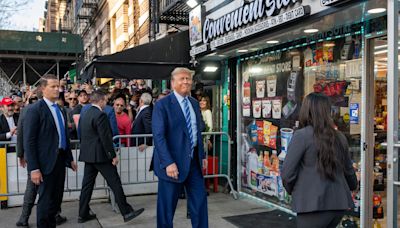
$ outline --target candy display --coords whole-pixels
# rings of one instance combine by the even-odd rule
[[[259,80],[261,81],[256,81],[256,97],[259,98],[264,98],[265,94],[265,80]]]
[[[272,118],[275,119],[279,119],[281,118],[282,108],[282,100],[280,98],[276,98],[272,100]]]
[[[254,99],[256,100],[253,100],[253,117],[256,118],[261,118],[262,108],[262,100],[258,99]]]
[[[268,97],[275,97],[276,95],[277,76],[276,75],[272,75],[272,76],[267,77],[267,93]]]
[[[245,82],[243,86],[243,116],[250,117],[251,115],[251,84],[249,82]]]
[[[272,114],[272,100],[267,98],[268,99],[263,99],[262,102],[262,117],[265,118],[271,118]]]

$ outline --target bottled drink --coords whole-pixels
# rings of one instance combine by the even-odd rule
[[[270,152],[266,151],[264,153],[264,171],[265,175],[270,175],[271,164],[270,160],[269,153]]]
[[[275,149],[274,151],[273,149],[271,158],[272,162],[272,165],[271,170],[276,174],[274,175],[279,175],[279,160],[277,155],[277,151]]]
[[[264,162],[263,154],[261,151],[260,154],[258,158],[258,172],[259,174],[263,174],[264,173],[264,169],[263,160]]]

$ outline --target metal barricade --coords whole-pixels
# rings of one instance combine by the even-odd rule
[[[117,167],[125,193],[128,195],[157,193],[157,186],[158,180],[152,171],[149,170],[153,154],[153,139],[151,134],[143,134],[141,135],[123,135],[115,136],[116,150],[119,157],[120,161]],[[208,165],[203,171],[205,179],[210,179],[214,180],[214,191],[218,186],[218,179],[226,179],[225,190],[228,186],[235,200],[239,197],[234,189],[231,179],[231,146],[232,142],[230,136],[224,132],[209,132],[202,134],[208,161]],[[0,201],[4,199],[8,200],[9,206],[14,206],[21,205],[26,186],[28,176],[26,168],[20,167],[16,151],[16,143],[6,142],[0,142]],[[79,199],[84,170],[84,163],[78,162],[78,171],[74,172],[68,168],[66,172],[64,200],[75,200]],[[115,200],[103,177],[98,174],[93,194],[93,198],[106,198],[110,197],[113,208],[116,210]],[[80,150],[79,140],[71,140],[71,147],[74,159],[76,162],[79,156]]]
[[[0,201],[6,201],[8,206],[17,206],[23,204],[23,196],[25,192],[28,177],[27,168],[24,168],[19,165],[19,160],[17,154],[17,149],[16,144],[8,141],[0,142]],[[74,173],[71,169],[67,169],[66,172],[64,195],[64,200],[77,200],[79,197],[83,177],[84,163],[78,162],[78,171]],[[110,195],[110,190],[102,176],[100,174],[96,180],[93,194],[93,198],[99,199],[100,198],[108,198]],[[71,148],[74,159],[76,162],[79,155],[79,140],[71,140]]]
[[[150,172],[149,170],[153,154],[153,134],[138,134],[136,135],[119,135],[114,137],[114,142],[117,143],[118,147],[120,162],[118,166],[122,184],[126,185],[146,183],[156,183],[157,179],[152,171]],[[237,193],[234,189],[231,179],[231,146],[232,142],[230,136],[224,132],[208,132],[206,133],[202,133],[205,147],[205,153],[207,153],[208,166],[203,171],[205,179],[212,179],[225,178],[227,184],[230,188],[234,198],[238,198]],[[214,181],[214,191],[217,187],[218,183]],[[208,147],[208,142],[210,142],[210,147]],[[125,165],[128,167],[124,169]],[[127,169],[129,172],[125,173]]]
[[[207,155],[208,164],[205,170],[205,174],[204,178],[209,179],[214,178],[214,191],[216,186],[215,178],[221,178],[226,179],[226,183],[230,188],[231,192],[233,195],[234,199],[238,199],[237,192],[234,190],[231,178],[231,148],[232,142],[230,136],[225,132],[204,132],[202,134],[203,138],[204,150]]]

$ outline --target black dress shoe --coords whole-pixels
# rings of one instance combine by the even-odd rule
[[[26,222],[18,221],[16,224],[17,227],[29,227],[29,226],[28,222]]]
[[[86,222],[97,218],[96,214],[89,214],[88,216],[84,217],[78,217],[78,223],[84,223]]]
[[[62,216],[58,214],[57,216],[56,214],[56,225],[60,225],[66,222],[67,220],[68,219],[64,216]]]
[[[144,211],[144,208],[139,208],[141,209],[135,210],[123,216],[124,220],[124,222],[128,222],[130,221],[139,215]]]

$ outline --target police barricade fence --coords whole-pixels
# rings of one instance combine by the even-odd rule
[[[0,143],[0,200],[2,203],[2,208],[22,205],[28,177],[27,169],[20,166],[18,157],[17,156],[17,148],[15,142],[4,141]],[[74,172],[70,169],[66,170],[65,186],[64,193],[64,201],[79,199],[84,169],[84,163],[80,162],[77,162],[78,167],[78,171]],[[109,189],[104,179],[101,175],[98,175],[94,188],[92,199],[103,198],[109,198]],[[80,148],[80,144],[79,140],[71,140],[71,149],[75,162],[79,156]]]
[[[148,194],[157,193],[157,178],[152,171],[149,170],[153,154],[153,140],[151,134],[144,134],[140,135],[119,135],[114,137],[117,152],[120,161],[116,167],[120,175],[122,184],[126,195]],[[12,151],[16,151],[16,143],[8,142],[0,142],[0,201],[7,203],[7,206],[17,206],[23,204],[23,195],[25,191],[27,179],[27,170],[19,165],[17,153]],[[223,132],[208,132],[203,134],[205,149],[208,153],[208,166],[203,171],[205,179],[210,179],[214,186],[214,191],[218,186],[218,180],[222,178],[226,180],[226,189],[229,187],[234,198],[237,199],[237,194],[234,190],[231,179],[231,140],[228,134]],[[79,198],[84,171],[84,162],[77,162],[78,166],[78,171],[74,173],[71,169],[67,169],[65,182],[64,201],[73,200],[78,200]],[[116,209],[112,194],[106,182],[100,173],[97,177],[95,186],[92,198],[110,198],[114,209]],[[80,145],[79,140],[71,140],[71,148],[75,162],[79,159]]]
[[[120,162],[118,166],[122,184],[125,185],[141,183],[152,183],[157,182],[157,178],[152,171],[149,170],[153,154],[154,144],[152,134],[139,134],[137,135],[119,135],[114,137],[114,141],[119,145],[116,149],[120,152],[119,154]],[[204,178],[207,179],[212,179],[210,185],[214,185],[214,191],[217,191],[218,185],[218,181],[220,178],[225,179],[226,183],[225,189],[229,188],[235,199],[237,199],[237,193],[234,189],[231,179],[231,146],[232,142],[230,136],[224,132],[203,132],[202,134],[203,138],[204,150],[207,155],[208,166],[203,170]],[[137,170],[137,172],[131,172],[131,170]],[[158,192],[156,188],[154,192]]]

